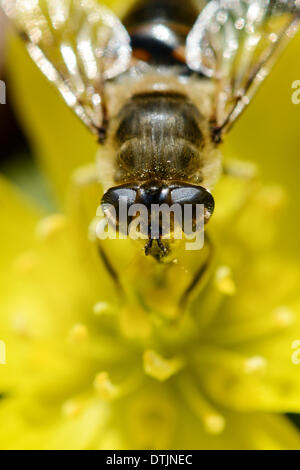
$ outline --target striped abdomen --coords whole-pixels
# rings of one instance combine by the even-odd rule
[[[137,179],[141,181],[153,178],[172,180],[178,180],[195,181],[195,177],[201,165],[199,152],[205,140],[200,129],[201,115],[195,106],[182,94],[169,92],[153,92],[133,96],[123,108],[119,116],[119,123],[115,135],[115,142],[118,148],[116,181],[121,182],[133,181]]]

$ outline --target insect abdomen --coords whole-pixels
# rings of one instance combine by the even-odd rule
[[[153,92],[133,96],[120,112],[119,123],[115,136],[115,140],[119,149],[117,160],[117,181],[128,181],[136,179],[145,180],[150,178],[191,180],[199,168],[200,164],[199,151],[203,144],[203,136],[199,126],[201,116],[198,110],[188,99],[184,94]]]
[[[185,63],[184,47],[187,34],[196,20],[198,13],[194,5],[192,0],[141,0],[123,21],[130,34],[133,55],[148,62],[167,66]]]

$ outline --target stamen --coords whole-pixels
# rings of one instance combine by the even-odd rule
[[[287,327],[292,325],[295,321],[295,316],[294,312],[287,307],[283,306],[281,306],[276,309],[273,313],[274,320],[275,320],[279,327]]]
[[[17,273],[22,274],[26,274],[33,271],[38,265],[39,263],[39,256],[34,252],[29,251],[21,254],[14,260],[13,264],[13,268]]]
[[[139,308],[135,305],[131,305],[124,308],[120,310],[120,325],[123,335],[129,338],[141,338],[145,339],[149,337],[152,331],[152,324],[148,314],[143,309]]]
[[[276,211],[280,209],[281,209],[285,202],[287,197],[286,192],[283,187],[274,185],[275,186],[272,186],[264,187],[261,192],[261,199],[262,201],[268,209]]]
[[[218,290],[222,293],[229,296],[233,296],[236,292],[236,286],[233,280],[232,275],[231,269],[227,266],[222,266],[217,269],[215,276],[215,284]]]
[[[277,332],[292,325],[295,321],[295,313],[287,307],[282,306],[267,315],[258,316],[242,321],[233,323],[232,325],[225,326],[221,329],[212,331],[210,337],[214,342],[218,342],[219,345],[238,344],[248,341],[252,341]]]
[[[98,316],[105,314],[110,314],[112,313],[112,309],[109,303],[107,302],[100,302],[102,301],[98,302],[93,306],[93,313]]]
[[[260,356],[254,356],[247,359],[246,360],[244,366],[244,370],[246,374],[260,373],[264,374],[266,370],[267,366],[267,361],[264,357]]]
[[[197,387],[193,381],[186,375],[179,378],[178,383],[181,394],[185,400],[186,403],[195,415],[199,418],[203,425],[205,430],[210,434],[216,435],[220,434],[224,431],[226,424],[225,418],[206,400]]]
[[[161,356],[156,352],[152,350],[145,350],[143,357],[144,373],[160,381],[164,381],[168,379],[177,373],[183,367],[183,363],[182,359],[178,358],[166,359]]]
[[[49,237],[57,233],[61,230],[66,227],[67,218],[62,214],[54,214],[44,218],[39,221],[36,227],[36,236],[40,239],[44,239]]]
[[[76,343],[81,342],[86,339],[88,335],[88,331],[85,325],[78,323],[73,326],[69,334],[69,339],[71,343]]]
[[[63,415],[69,418],[73,418],[79,415],[81,408],[79,404],[74,400],[68,400],[62,404],[62,411]]]
[[[205,417],[204,421],[204,425],[205,429],[208,433],[216,435],[220,434],[224,431],[225,427],[226,424],[225,419],[222,415],[218,414],[209,414]]]
[[[29,338],[30,336],[30,332],[28,327],[28,323],[26,318],[22,313],[18,313],[13,319],[12,327],[16,334],[21,337],[25,338]]]
[[[105,400],[109,401],[117,397],[119,392],[119,391],[118,387],[114,385],[111,381],[107,372],[101,372],[96,375],[94,382],[94,387],[97,392],[102,399]]]

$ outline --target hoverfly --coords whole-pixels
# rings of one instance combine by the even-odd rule
[[[30,56],[49,80],[53,82],[67,104],[99,140],[100,145],[109,145],[115,153],[107,158],[111,169],[111,181],[103,181],[106,188],[102,201],[104,209],[109,205],[117,209],[121,197],[125,197],[129,208],[133,203],[142,203],[147,207],[153,204],[204,204],[206,223],[214,211],[214,200],[210,191],[221,173],[221,159],[218,147],[222,139],[249,103],[260,82],[264,79],[277,54],[297,30],[299,24],[300,0],[142,0],[135,3],[121,22],[111,11],[94,0],[0,0],[5,13],[12,21],[26,44]],[[150,235],[145,248],[146,254],[152,251],[155,242],[156,248],[163,256],[167,249],[159,236],[153,241]]]

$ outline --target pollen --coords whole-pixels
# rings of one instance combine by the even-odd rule
[[[281,209],[285,202],[287,198],[287,196],[285,190],[281,186],[277,185],[272,185],[274,186],[270,186],[263,188],[262,193],[262,199],[265,205],[268,209],[277,211],[277,210]]]
[[[68,400],[62,404],[62,411],[63,415],[69,418],[73,418],[78,416],[80,412],[80,405],[74,400]]]
[[[225,418],[222,415],[218,414],[208,414],[208,415],[204,417],[203,422],[206,432],[210,434],[218,435],[222,433],[224,431],[226,424]]]
[[[266,370],[267,365],[267,361],[264,357],[260,356],[254,356],[247,359],[246,360],[244,364],[244,370],[246,374],[250,374],[259,372],[260,373],[264,373]]]
[[[22,274],[26,274],[33,271],[38,265],[39,263],[39,257],[35,252],[29,251],[21,254],[14,260],[13,264],[13,268],[17,273]]]
[[[22,313],[18,313],[13,319],[12,326],[13,329],[17,335],[23,338],[29,338],[30,336],[27,319],[26,318]]]
[[[276,322],[279,326],[285,327],[289,327],[293,324],[295,320],[295,316],[292,310],[291,311],[288,307],[282,306],[283,307],[278,307],[273,313],[274,318]]]
[[[88,331],[85,325],[78,323],[79,324],[75,324],[71,329],[69,334],[69,338],[70,342],[75,343],[81,342],[85,340],[86,339],[88,335]]]
[[[111,308],[109,303],[107,302],[99,301],[101,302],[97,302],[93,307],[93,313],[98,316],[98,315],[107,314],[111,313]]]
[[[176,374],[183,366],[183,361],[179,358],[165,359],[156,352],[152,350],[145,350],[143,357],[144,373],[160,381],[164,381],[168,379],[172,376]]]
[[[188,374],[179,378],[178,382],[179,390],[186,404],[200,421],[207,433],[217,435],[222,433],[226,427],[226,423],[225,419],[212,405],[202,393],[198,386]]]
[[[97,374],[94,380],[94,387],[100,397],[104,400],[109,401],[117,397],[118,393],[118,387],[112,383],[107,372],[104,371]]]
[[[218,290],[222,293],[229,296],[233,296],[236,292],[236,286],[234,281],[232,277],[232,273],[230,268],[227,266],[222,266],[217,269],[215,277],[215,284]]]
[[[44,218],[39,221],[36,227],[36,234],[37,238],[42,239],[48,238],[62,230],[66,225],[66,221],[67,221],[66,217],[62,214],[54,214]]]

